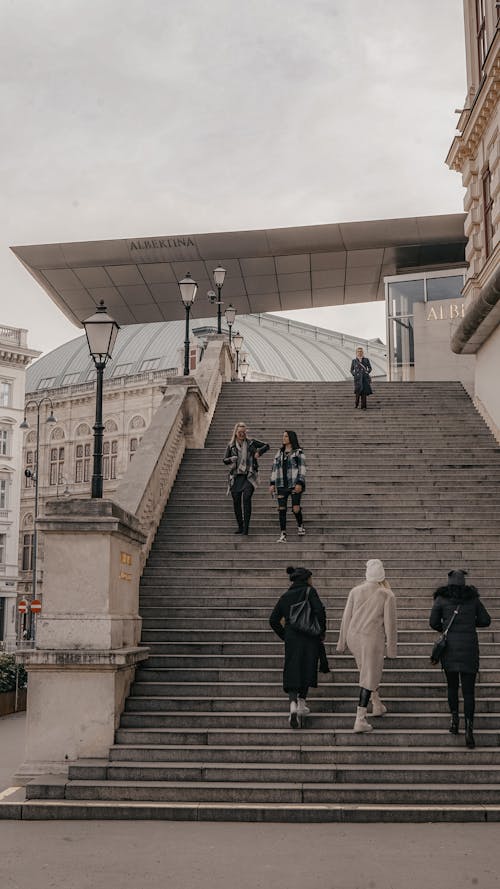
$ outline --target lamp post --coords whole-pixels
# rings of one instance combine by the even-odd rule
[[[243,342],[243,336],[237,331],[233,338],[233,342],[236,353],[236,369],[235,367],[236,376],[237,378],[239,371],[239,353],[241,349]]]
[[[226,322],[229,328],[229,345],[231,348],[232,338],[232,327],[234,323],[236,315],[236,309],[230,303],[225,312],[225,316]]]
[[[184,278],[178,284],[181,294],[181,298],[186,310],[185,327],[184,369],[183,374],[188,377],[190,371],[189,364],[189,317],[191,307],[195,299],[198,286],[188,271]]]
[[[222,307],[221,293],[225,278],[226,273],[226,269],[219,265],[213,272],[214,282],[218,292],[217,307],[217,333],[222,334],[221,317],[221,305]]]
[[[102,472],[103,438],[104,426],[102,420],[103,376],[106,365],[112,354],[119,328],[118,324],[107,312],[104,302],[102,299],[96,313],[83,322],[87,338],[90,354],[95,364],[97,375],[96,398],[96,409],[94,431],[93,473],[91,484],[91,497],[95,499],[103,497],[103,477]]]
[[[25,476],[33,480],[35,488],[35,495],[33,535],[32,556],[32,596],[36,600],[37,574],[37,523],[39,503],[39,458],[40,436],[40,412],[41,406],[45,403],[49,403],[50,407],[50,413],[45,422],[52,424],[57,422],[53,410],[53,404],[50,396],[44,396],[39,399],[30,399],[25,404],[23,421],[20,424],[20,428],[24,430],[29,429],[29,425],[26,418],[26,409],[34,404],[37,412],[36,432],[35,459],[33,469],[25,468]],[[35,624],[33,624],[33,640],[35,637]],[[31,635],[32,628],[30,624],[29,633]]]
[[[242,377],[244,382],[246,381],[246,377],[248,373],[249,368],[249,364],[247,360],[246,359],[242,361],[240,366],[241,370]]]

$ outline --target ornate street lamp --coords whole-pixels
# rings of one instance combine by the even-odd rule
[[[240,367],[243,380],[244,383],[249,369],[249,364],[247,360],[246,359],[241,362]]]
[[[236,315],[236,309],[230,303],[225,312],[225,316],[226,322],[229,328],[229,345],[231,348],[232,336],[232,327],[234,323]]]
[[[97,375],[96,398],[96,408],[94,432],[93,472],[91,486],[91,498],[102,498],[103,492],[102,458],[103,454],[103,438],[104,426],[102,420],[103,380],[104,369],[111,357],[120,325],[108,314],[102,299],[96,313],[83,322],[87,338],[90,354],[95,364]]]
[[[188,376],[190,371],[189,362],[189,316],[191,307],[195,299],[198,286],[188,271],[186,276],[178,283],[181,295],[181,298],[186,310],[185,331],[184,367],[184,375]]]
[[[225,278],[226,270],[222,266],[218,266],[213,272],[214,283],[217,288],[218,295],[217,306],[217,333],[222,334],[221,319],[221,305],[222,307],[221,293]]]
[[[235,349],[236,355],[236,367],[235,369],[236,377],[238,376],[239,368],[239,353],[241,349],[243,342],[243,336],[237,331],[232,340]]]
[[[53,404],[50,396],[44,396],[39,399],[30,399],[25,403],[23,420],[20,424],[20,428],[24,430],[30,429],[26,417],[26,409],[33,405],[36,407],[37,414],[36,431],[35,459],[33,469],[25,468],[25,477],[33,479],[35,490],[34,521],[32,555],[32,595],[35,600],[37,596],[37,523],[39,504],[39,458],[40,436],[40,411],[42,404],[49,403],[50,407],[50,413],[45,422],[48,424],[53,424],[57,422],[53,409]],[[35,624],[33,624],[33,629],[30,625],[28,628],[28,635],[35,638]]]

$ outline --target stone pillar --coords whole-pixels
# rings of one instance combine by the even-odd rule
[[[38,526],[44,535],[44,587],[42,611],[37,620],[35,648],[18,655],[28,671],[27,733],[26,758],[16,777],[22,781],[43,773],[65,774],[70,760],[107,757],[137,663],[147,657],[148,649],[140,646],[141,619],[138,613],[141,548],[145,540],[135,518],[109,500],[72,500],[49,502]]]

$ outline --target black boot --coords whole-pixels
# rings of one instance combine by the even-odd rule
[[[459,731],[459,716],[458,711],[451,711],[451,720],[449,730],[450,734],[458,735]]]
[[[470,749],[474,749],[476,745],[473,733],[473,720],[465,718],[465,738],[466,746]]]

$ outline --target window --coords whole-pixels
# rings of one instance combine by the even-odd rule
[[[137,438],[135,437],[130,439],[129,448],[129,458],[131,461],[137,449],[139,444],[140,444],[141,438]]]
[[[464,281],[463,275],[451,276],[429,277],[426,281],[426,300],[429,301],[449,299],[460,299]]]
[[[32,450],[26,452],[26,469],[29,469],[33,474],[35,470],[35,461],[34,463],[35,452]],[[33,487],[34,483],[32,475],[29,477],[25,475],[25,488]]]
[[[118,448],[118,441],[116,440],[103,442],[103,479],[116,479],[116,471]]]
[[[9,430],[5,428],[0,428],[0,456],[9,456],[10,449],[9,434]]]
[[[485,6],[485,0],[476,0],[476,36],[478,51],[478,57],[480,69],[482,71],[487,53],[488,48],[487,43],[486,25]]]
[[[67,374],[63,377],[62,384],[64,386],[73,384],[77,383],[80,377],[80,371],[75,373],[71,373]]]
[[[8,508],[8,481],[4,478],[0,478],[0,509],[4,510]]]
[[[6,534],[0,534],[0,565],[5,564],[6,558]]]
[[[53,377],[49,377],[51,378],[45,378],[41,379],[38,385],[37,389],[42,389],[49,388],[53,386],[57,378]]]
[[[197,361],[197,348],[195,347],[190,349],[189,358],[189,364],[190,370],[194,370],[196,369]]]
[[[127,363],[125,364],[121,364],[114,367],[113,372],[114,377],[126,376],[130,374],[131,369],[134,365],[131,363]]]
[[[493,247],[493,235],[494,233],[492,217],[493,205],[493,200],[491,190],[491,172],[488,168],[483,175],[483,195],[484,217],[485,241],[485,251],[486,257],[490,257]]]
[[[49,483],[51,486],[63,484],[64,454],[64,447],[54,447],[50,449],[50,460]]]
[[[141,364],[140,369],[141,372],[158,368],[160,361],[160,357],[156,358],[144,360]]]
[[[11,382],[3,380],[0,383],[0,406],[5,407],[11,407],[11,398],[12,386]]]
[[[89,481],[90,473],[90,469],[91,447],[90,442],[86,444],[81,444],[76,446],[75,480],[76,483],[87,482]]]
[[[34,536],[32,532],[23,533],[22,560],[22,570],[29,571],[33,569],[33,540]]]

